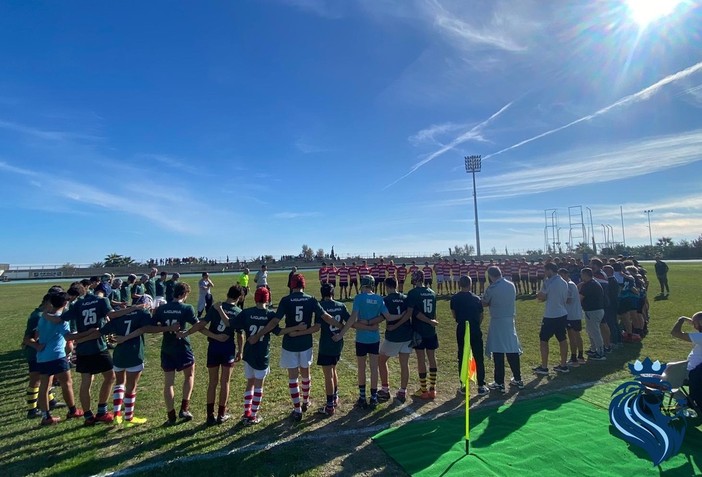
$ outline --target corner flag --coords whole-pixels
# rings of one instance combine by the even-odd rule
[[[470,344],[470,325],[467,321],[464,338],[464,347],[462,359],[461,374],[461,381],[465,388],[465,432],[466,454],[470,454],[470,423],[469,419],[470,403],[470,381],[477,383],[477,365],[473,356]]]

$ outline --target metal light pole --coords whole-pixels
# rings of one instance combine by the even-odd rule
[[[650,214],[654,211],[651,209],[644,211],[648,218],[648,224],[649,232],[650,246],[653,247],[652,236],[651,223],[650,218]]]
[[[481,256],[478,214],[477,199],[476,186],[475,173],[481,171],[481,155],[473,155],[471,156],[465,156],[465,164],[466,172],[472,174],[473,190],[474,210],[476,237],[476,247],[477,257],[480,258]]]

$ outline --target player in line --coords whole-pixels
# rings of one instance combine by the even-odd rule
[[[328,416],[333,415],[338,404],[338,377],[336,366],[340,359],[343,346],[343,340],[334,341],[334,337],[350,318],[347,308],[343,303],[334,300],[334,287],[329,284],[323,284],[320,290],[322,299],[320,305],[333,320],[322,320],[321,327],[317,365],[322,366],[325,382],[326,401],[325,405],[319,409],[318,413]]]
[[[439,345],[436,329],[438,322],[435,318],[436,314],[436,293],[428,286],[424,285],[427,281],[425,273],[415,272],[412,278],[413,289],[408,292],[407,299],[407,311],[411,316],[413,330],[422,339],[414,348],[417,356],[420,387],[414,396],[424,399],[434,399],[436,395],[437,362],[435,352]],[[426,363],[427,359],[429,363],[429,379],[427,388],[427,370]]]
[[[397,292],[397,283],[394,278],[387,278],[385,282],[387,292],[384,301],[390,315],[387,321],[387,326],[383,341],[380,347],[379,364],[379,371],[381,382],[381,388],[378,392],[378,399],[382,402],[390,399],[388,362],[390,358],[399,357],[400,367],[400,386],[395,396],[398,401],[402,403],[406,402],[406,396],[409,377],[409,358],[412,350],[410,346],[413,332],[410,320],[411,315],[406,312],[406,295]]]

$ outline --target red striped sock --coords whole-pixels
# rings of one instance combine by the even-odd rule
[[[289,379],[289,390],[291,398],[293,402],[294,408],[296,411],[300,411],[301,406],[300,403],[300,391],[297,379]]]

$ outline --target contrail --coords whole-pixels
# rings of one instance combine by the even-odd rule
[[[587,121],[604,114],[615,108],[646,100],[658,92],[658,90],[667,85],[689,76],[701,70],[702,70],[702,62],[699,63],[666,77],[650,86],[643,89],[635,93],[624,97],[614,103],[599,110],[591,114],[578,119],[560,127],[545,132],[531,138],[527,139],[501,150],[483,157],[484,161],[492,157],[517,148],[534,141],[565,129],[582,122]]]
[[[383,188],[384,191],[407,177],[423,166],[455,147],[471,139],[479,137],[480,130],[510,107],[513,103],[513,101],[504,106],[490,117],[484,121],[475,126],[470,130],[456,138],[447,145],[443,146],[439,149],[431,154],[421,161],[416,164],[405,174]]]

